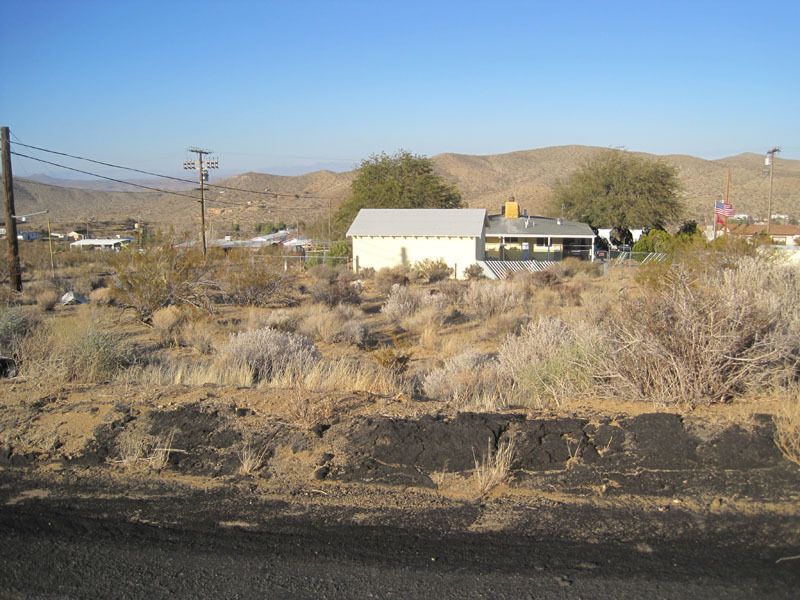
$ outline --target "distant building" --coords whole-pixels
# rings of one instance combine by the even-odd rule
[[[83,250],[89,249],[96,250],[110,250],[117,251],[132,242],[133,238],[122,237],[118,238],[109,238],[87,239],[82,239],[71,243],[70,246],[72,249]]]
[[[770,235],[775,245],[796,246],[800,240],[800,227],[794,225],[778,224],[770,224]],[[753,224],[751,225],[737,225],[730,228],[729,233],[730,235],[750,240],[753,236],[766,234],[767,224]]]

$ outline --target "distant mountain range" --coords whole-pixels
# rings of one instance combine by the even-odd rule
[[[486,156],[445,153],[432,157],[437,172],[457,186],[467,205],[497,211],[505,199],[512,195],[533,214],[545,212],[555,182],[566,177],[603,148],[573,145],[552,147]],[[348,195],[356,171],[338,172],[323,170],[294,176],[247,173],[225,178],[210,183],[257,193],[212,188],[207,194],[210,226],[221,233],[238,224],[243,231],[250,231],[255,223],[269,221],[308,222],[324,217]],[[104,182],[87,182],[37,177],[37,181],[15,178],[17,212],[48,210],[53,221],[65,224],[85,222],[88,217],[99,220],[142,219],[163,228],[172,226],[178,229],[196,228],[199,217],[198,205],[192,198],[148,191],[122,191],[126,186]],[[768,181],[763,168],[763,156],[747,153],[716,160],[707,160],[685,155],[638,155],[662,160],[677,167],[688,216],[702,222],[711,222],[713,202],[724,193],[727,169],[731,172],[730,198],[737,212],[758,216],[766,216]],[[779,158],[774,171],[773,212],[800,217],[800,161]],[[147,179],[131,181],[196,197],[200,194],[194,186],[180,182]]]

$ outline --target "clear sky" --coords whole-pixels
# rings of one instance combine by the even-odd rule
[[[226,171],[265,170],[289,172],[318,165],[346,169],[373,153],[401,148],[427,155],[448,152],[487,154],[565,144],[616,146],[656,153],[682,153],[714,158],[781,145],[787,158],[800,158],[800,2],[604,1],[525,2],[415,1],[239,2],[4,0],[0,4],[0,121],[24,142],[163,172],[177,172],[190,144],[214,148]],[[15,159],[15,172],[38,173],[49,169]]]

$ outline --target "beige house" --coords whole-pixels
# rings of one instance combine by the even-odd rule
[[[551,263],[570,256],[593,260],[595,234],[588,225],[556,218],[521,215],[517,202],[511,201],[505,204],[502,214],[488,215],[486,209],[360,209],[346,236],[352,240],[354,271],[366,268],[380,269],[402,265],[409,266],[424,260],[442,260],[452,269],[457,278],[464,278],[464,270],[477,263],[488,277],[505,277],[511,272],[521,270],[535,271],[545,268]]]
[[[353,246],[353,265],[356,272],[365,268],[379,269],[401,265],[410,266],[425,259],[442,260],[453,269],[457,277],[463,276],[464,269],[483,259],[485,209],[361,209],[347,232],[347,237],[351,238]]]

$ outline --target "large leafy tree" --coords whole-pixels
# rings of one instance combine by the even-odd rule
[[[363,161],[353,182],[351,194],[338,210],[335,219],[338,233],[343,234],[349,226],[361,208],[456,208],[462,206],[461,196],[457,189],[434,172],[433,163],[429,158],[401,150],[392,156],[385,153],[374,155]]]
[[[634,227],[644,227],[663,229],[669,224],[677,222],[684,209],[679,195],[680,188],[675,168],[661,161],[651,160],[622,151],[608,150],[592,158],[565,180],[558,183],[555,189],[553,210],[568,218],[588,223],[593,227],[612,227],[622,230]]]

